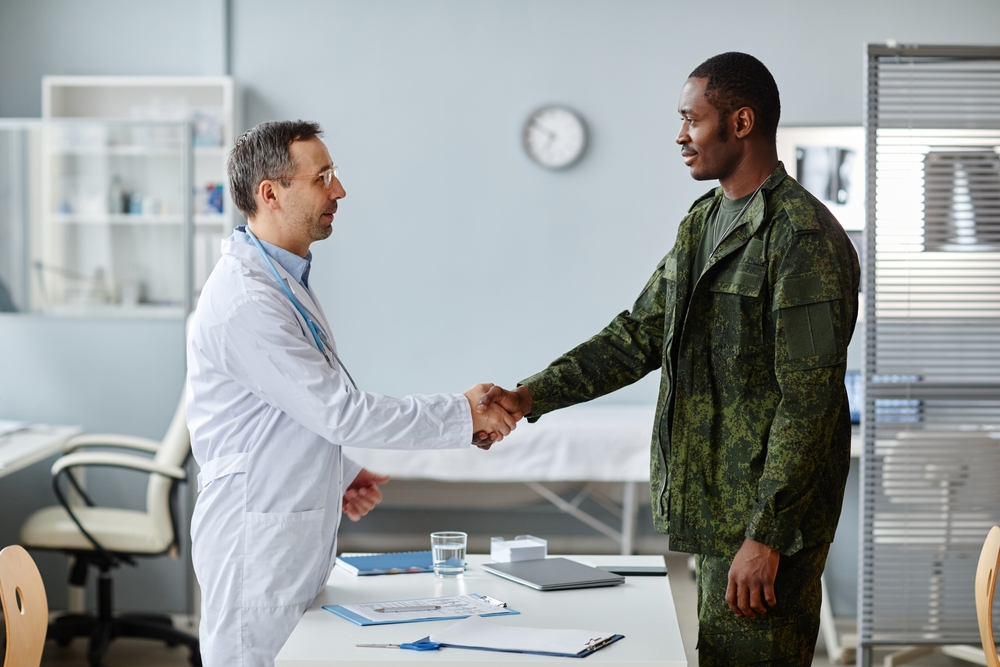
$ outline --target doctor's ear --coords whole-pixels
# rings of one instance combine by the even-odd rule
[[[256,194],[262,205],[272,210],[277,210],[280,206],[277,198],[277,194],[274,181],[268,180],[263,180],[258,184]]]

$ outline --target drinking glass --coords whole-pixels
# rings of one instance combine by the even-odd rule
[[[463,532],[446,531],[431,533],[432,558],[435,575],[440,578],[455,578],[463,576],[465,571],[465,562],[467,542],[467,534]]]

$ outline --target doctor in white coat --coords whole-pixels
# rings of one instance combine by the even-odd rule
[[[188,341],[187,417],[194,457],[200,467],[198,497],[191,526],[194,569],[202,591],[200,638],[203,663],[209,667],[269,667],[293,628],[325,583],[334,560],[341,509],[356,521],[382,498],[377,485],[388,480],[363,470],[344,455],[341,446],[409,449],[462,448],[472,444],[475,433],[486,432],[494,442],[510,432],[518,418],[499,409],[482,415],[472,409],[489,385],[478,385],[463,394],[414,395],[399,399],[358,390],[338,357],[330,325],[308,283],[312,242],[330,237],[338,200],[346,196],[317,124],[298,121],[261,123],[238,138],[228,165],[230,191],[237,206],[250,222],[222,243],[222,256],[202,291]]]

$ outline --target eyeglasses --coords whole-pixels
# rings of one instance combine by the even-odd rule
[[[287,180],[310,179],[322,180],[325,189],[330,189],[334,178],[339,178],[339,168],[335,165],[316,175],[304,175],[283,177],[275,180],[283,181]]]

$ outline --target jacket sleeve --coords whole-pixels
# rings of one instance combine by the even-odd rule
[[[662,362],[664,327],[664,309],[666,290],[673,287],[663,277],[664,266],[669,254],[658,265],[630,311],[624,311],[618,315],[600,332],[587,341],[556,359],[546,369],[518,383],[527,387],[533,397],[533,409],[527,420],[534,422],[543,414],[602,396],[637,381],[653,370],[660,367]]]
[[[776,253],[769,269],[774,327],[774,372],[782,394],[770,429],[765,464],[745,536],[786,554],[794,553],[802,544],[801,522],[808,507],[816,501],[827,466],[844,464],[840,459],[849,456],[849,446],[835,441],[834,434],[847,409],[844,381],[847,351],[857,315],[857,285],[859,270],[855,253],[845,249],[836,235],[821,231],[796,232]]]

